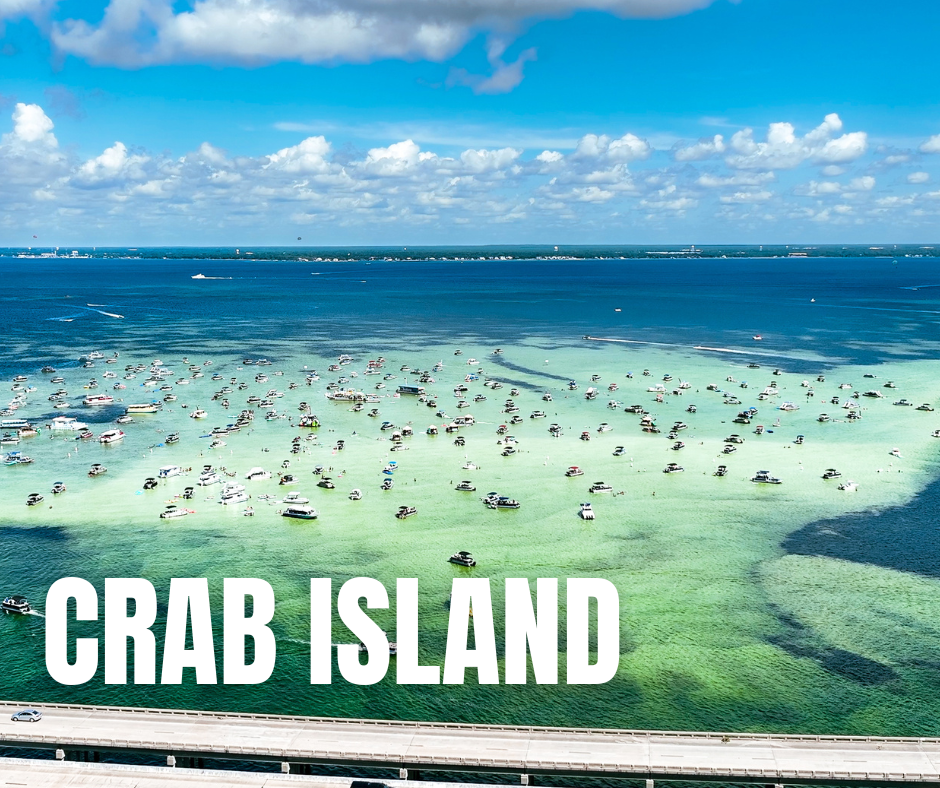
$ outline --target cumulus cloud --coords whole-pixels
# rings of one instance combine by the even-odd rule
[[[561,228],[676,228],[679,216],[703,225],[743,222],[759,227],[770,216],[785,217],[806,229],[814,225],[865,222],[878,215],[891,222],[928,227],[937,215],[937,192],[901,195],[869,173],[845,176],[842,165],[834,175],[816,176],[822,156],[841,156],[828,144],[847,136],[833,119],[807,135],[772,136],[752,144],[770,146],[747,152],[715,137],[680,148],[659,151],[635,133],[587,133],[558,149],[504,144],[447,145],[442,151],[402,134],[360,153],[340,146],[327,135],[306,132],[262,155],[244,156],[206,142],[180,156],[137,149],[131,140],[119,140],[80,155],[72,145],[61,145],[52,119],[40,105],[19,103],[0,132],[0,233],[13,243],[31,222],[84,236],[92,242],[114,241],[115,230],[137,244],[148,227],[157,238],[221,240],[236,230],[241,236],[279,231],[296,236],[294,225],[311,225],[331,234],[347,227],[356,239],[385,226],[449,234],[462,225],[475,232],[512,222],[533,232]],[[924,159],[923,172],[910,174],[912,184],[935,178],[930,159]],[[742,166],[728,157],[754,155],[766,167]],[[781,163],[797,171],[783,175],[769,167]],[[677,163],[677,151],[704,146]],[[787,188],[774,188],[780,175]]]
[[[7,19],[14,19],[22,17],[31,17],[35,18],[40,16],[48,10],[54,4],[54,0],[0,0],[0,21]]]
[[[931,137],[919,146],[919,150],[923,153],[940,153],[940,133]]]
[[[797,136],[793,125],[788,122],[770,123],[765,141],[755,141],[753,129],[747,128],[737,132],[731,138],[729,155],[725,158],[730,167],[742,169],[774,168],[781,169],[792,169],[807,161],[830,165],[853,162],[867,151],[867,134],[863,132],[842,133],[843,125],[838,115],[833,113],[826,116],[822,123],[802,137]]]
[[[715,0],[517,0],[511,4],[495,0],[300,0],[190,0],[182,5],[174,0],[109,0],[104,16],[97,24],[76,18],[54,25],[53,42],[61,51],[99,63],[130,67],[169,62],[215,62],[251,64],[290,60],[308,63],[334,62],[368,62],[383,58],[444,60],[460,49],[474,34],[482,31],[504,33],[518,29],[526,20],[567,16],[580,10],[598,10],[622,17],[665,18],[708,6]],[[508,85],[521,78],[522,66],[534,56],[529,50],[512,63],[499,65],[491,76],[475,85],[480,92],[504,92]],[[48,0],[0,0],[0,5],[37,4]]]
[[[922,184],[927,182],[931,179],[927,172],[919,171],[908,174],[907,181],[912,184]]]
[[[719,134],[711,138],[703,138],[696,143],[690,146],[677,148],[674,153],[674,157],[676,161],[697,161],[709,158],[715,155],[724,153],[726,149],[723,136]]]

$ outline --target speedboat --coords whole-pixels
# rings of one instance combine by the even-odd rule
[[[208,414],[206,411],[200,408],[198,408],[190,414],[190,418],[195,419],[202,419],[207,418]]]
[[[671,447],[672,450],[676,450],[677,451],[682,449],[685,447],[685,443],[681,441],[676,441]]]
[[[900,448],[894,448],[890,451],[890,455],[896,457],[901,458]]]
[[[357,488],[352,490],[348,496],[350,500],[361,500],[363,496],[360,489]]]
[[[684,468],[676,463],[670,463],[664,468],[663,473],[669,474],[680,472],[684,472]]]
[[[728,470],[727,466],[723,465],[719,465],[715,472],[713,472],[713,476],[719,477],[723,477],[727,475]]]
[[[186,508],[170,504],[172,505],[167,505],[164,511],[160,513],[159,518],[162,519],[174,519],[184,517],[195,512],[194,511]]]
[[[62,482],[54,482],[52,489],[52,493],[57,495],[66,492],[66,485]]]
[[[26,503],[27,506],[34,506],[40,504],[44,501],[44,497],[38,493],[32,493],[27,496]]]
[[[271,478],[272,474],[260,467],[254,467],[247,472],[245,476],[246,480],[255,481],[269,479]]]
[[[179,442],[180,436],[178,432],[167,434],[164,440],[165,444],[174,444]]]
[[[26,597],[21,595],[9,595],[0,602],[0,609],[8,612],[22,614],[28,614],[33,611]]]
[[[413,506],[400,506],[398,510],[395,515],[396,519],[405,519],[416,514],[417,514],[417,508]]]
[[[380,488],[381,490],[386,491],[392,489],[394,482],[392,478],[387,478],[381,483]]]
[[[303,504],[290,504],[281,512],[281,516],[296,519],[310,520],[317,519],[318,513],[313,507]]]
[[[477,488],[473,485],[471,481],[467,480],[460,482],[455,488],[455,490],[460,491],[466,491],[471,492],[476,491]]]
[[[142,486],[143,490],[150,490],[155,489],[158,485],[157,480],[153,477],[148,477],[145,481]]]
[[[837,478],[842,476],[841,472],[834,468],[828,468],[822,475],[822,479],[827,480]]]
[[[580,467],[576,466],[570,466],[565,472],[565,477],[571,477],[582,476],[584,472]]]
[[[123,425],[126,424],[133,423],[134,419],[130,416],[125,414],[119,417],[115,420],[115,423]]]
[[[613,452],[613,456],[623,456],[627,453],[624,446],[617,446]]]
[[[279,485],[283,486],[297,484],[299,480],[295,476],[291,474],[285,474],[280,477],[279,481]],[[325,479],[325,476],[321,481],[318,486],[322,486]]]
[[[322,476],[320,480],[317,483],[317,487],[325,489],[335,489],[335,485],[332,481],[330,477],[326,476]],[[288,483],[294,483],[293,481]]]
[[[585,520],[591,520],[595,519],[595,514],[591,503],[586,502],[580,504],[579,516]]]
[[[298,492],[291,492],[286,494],[282,500],[282,503],[288,505],[296,504],[301,505],[309,504],[310,502],[308,498],[304,497]]]
[[[475,567],[477,562],[469,551],[458,551],[448,559],[449,562],[455,564],[468,567]]]
[[[100,475],[107,473],[107,468],[103,465],[99,463],[94,463],[90,468],[88,475],[92,477]]]
[[[590,486],[588,492],[594,494],[609,493],[613,492],[613,487],[610,485],[602,481],[597,481]]]
[[[99,434],[98,442],[104,444],[110,444],[121,441],[125,437],[125,433],[121,430],[109,430]]]

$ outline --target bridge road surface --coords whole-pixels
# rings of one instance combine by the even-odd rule
[[[418,770],[479,772],[484,771],[523,775],[631,776],[640,778],[816,784],[825,783],[940,784],[940,739],[840,737],[757,734],[684,733],[597,729],[549,728],[362,720],[46,704],[32,705],[44,712],[38,723],[12,722],[9,715],[30,705],[0,702],[0,744],[50,750],[120,752],[276,761],[283,763],[378,766]]]

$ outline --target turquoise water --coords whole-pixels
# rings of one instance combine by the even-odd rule
[[[41,424],[57,414],[78,415],[100,434],[124,407],[96,409],[78,405],[89,376],[126,403],[161,396],[141,389],[142,374],[115,392],[101,374],[158,358],[171,368],[175,401],[157,415],[135,417],[121,446],[78,443],[45,432],[16,446],[36,459],[32,465],[0,468],[0,577],[4,592],[25,593],[38,604],[58,576],[84,576],[102,590],[105,576],[147,577],[156,585],[163,617],[170,577],[208,577],[220,627],[222,577],[262,576],[276,589],[278,661],[274,677],[258,687],[198,686],[188,674],[182,687],[107,686],[100,675],[82,687],[57,686],[44,671],[42,618],[0,616],[6,697],[313,714],[539,724],[936,735],[940,591],[938,543],[928,528],[905,534],[902,516],[892,528],[893,560],[880,561],[862,548],[872,529],[842,527],[845,515],[913,504],[931,510],[940,417],[890,404],[899,397],[937,404],[939,290],[932,290],[936,260],[852,260],[849,280],[843,260],[416,262],[305,263],[185,260],[65,262],[4,261],[2,302],[9,328],[0,361],[5,386],[20,371],[37,387],[20,413]],[[308,685],[308,578],[374,576],[392,590],[397,576],[420,578],[422,662],[440,664],[444,653],[450,580],[470,573],[493,580],[499,644],[503,578],[597,576],[614,581],[621,595],[621,668],[615,680],[600,687],[478,686],[471,670],[465,686],[399,687],[392,676],[374,687]],[[196,476],[177,477],[145,493],[141,482],[165,464],[222,466],[241,475],[255,464],[277,473],[285,459],[321,517],[314,522],[288,521],[257,496],[280,493],[276,480],[249,483],[257,516],[217,504],[218,488],[199,489],[188,518],[161,522],[158,512]],[[274,406],[297,419],[300,400],[310,402],[323,423],[301,455],[288,454],[296,429],[286,420],[256,422],[211,452],[204,434],[233,420],[249,396],[272,388],[284,393]],[[444,362],[429,388],[449,417],[471,413],[478,423],[461,431],[466,447],[424,429],[446,421],[413,398],[387,396],[408,378],[398,368],[430,369]],[[325,383],[355,371],[350,384],[379,395],[377,420],[324,398]],[[641,433],[637,416],[606,407],[609,399],[644,405],[663,427],[685,420],[681,452],[664,436]],[[863,418],[852,424],[830,400],[889,381],[898,383],[883,399],[860,399]],[[520,452],[502,458],[495,428],[509,418],[501,409],[513,386],[524,422],[511,428]],[[859,548],[842,552],[793,541],[813,527],[824,527]],[[50,410],[46,362],[66,379],[71,410]],[[467,385],[487,400],[458,411],[452,388],[482,367],[481,380]],[[415,427],[406,451],[391,453],[382,420]],[[659,404],[647,389],[668,373],[691,387]],[[519,511],[488,511],[477,498],[492,489],[521,500]],[[77,357],[93,348],[120,353],[119,364],[81,369]],[[210,396],[233,376],[249,386],[233,393],[227,414]],[[445,562],[456,549],[471,550],[480,563],[472,571]],[[859,488],[847,493],[819,476],[835,466]],[[394,381],[364,375],[365,362],[381,354]],[[318,489],[311,471],[318,463],[332,469],[336,490]],[[785,483],[772,488],[747,481],[757,469],[769,469]],[[387,461],[399,462],[393,491],[378,491]],[[722,455],[723,438],[735,431],[746,437],[737,453]],[[588,495],[588,485],[603,479],[624,495]],[[751,426],[731,423],[747,404],[761,411]],[[589,498],[598,512],[594,522],[577,518],[578,505]],[[214,362],[193,380],[181,359]],[[417,505],[419,515],[401,522],[392,516],[400,505]],[[710,383],[739,396],[742,406],[725,405]],[[36,490],[47,496],[43,507],[24,507],[25,496]],[[342,352],[356,359],[336,373],[326,371]],[[760,402],[756,396],[773,380],[781,396]],[[382,627],[394,632],[393,610],[375,614]],[[478,495],[452,490],[462,478],[476,483]],[[92,461],[109,466],[103,478],[85,476]],[[585,341],[584,334],[653,344]],[[241,360],[263,356],[273,362],[262,370]],[[195,406],[210,411],[204,422],[186,418]],[[681,475],[660,472],[672,460],[687,468]],[[54,499],[48,489],[65,480],[69,492]],[[179,430],[179,444],[163,446],[163,435]],[[482,387],[485,376],[504,383],[499,391]],[[569,465],[584,467],[585,476],[565,478]],[[792,413],[775,408],[784,399],[801,406]],[[557,440],[546,431],[551,421],[565,428]],[[101,627],[86,626],[75,633],[100,637]],[[337,620],[333,640],[351,642]],[[597,400],[583,398],[596,374]],[[711,476],[718,464],[729,465],[728,477]],[[363,501],[347,500],[351,488],[363,489]],[[192,280],[196,273],[233,279]],[[321,380],[303,385],[312,368]]]

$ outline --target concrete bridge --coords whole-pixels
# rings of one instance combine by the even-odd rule
[[[0,746],[46,749],[62,761],[70,754],[119,753],[146,754],[166,759],[167,764],[196,763],[202,758],[276,762],[285,773],[324,765],[395,768],[402,780],[415,779],[421,771],[502,773],[526,786],[546,775],[575,778],[579,776],[781,784],[940,784],[940,739],[815,736],[532,727],[388,721],[49,704],[0,703]],[[12,722],[9,715],[28,706],[44,711],[39,723]]]

